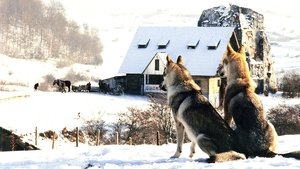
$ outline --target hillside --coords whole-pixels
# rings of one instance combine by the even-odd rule
[[[79,63],[97,65],[102,63],[102,55],[101,57],[102,45],[98,34],[98,30],[89,26],[88,24],[80,25],[73,20],[68,20],[65,15],[65,10],[62,4],[58,1],[52,1],[46,4],[41,0],[31,0],[27,1],[19,0],[2,0],[0,3],[0,24],[1,28],[0,35],[0,44],[1,42],[0,53],[16,58],[33,59],[43,60],[52,59],[56,59],[60,64],[69,65],[73,63]]]

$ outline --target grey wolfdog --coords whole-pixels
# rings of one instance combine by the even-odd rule
[[[181,56],[179,56],[176,63],[173,62],[171,58],[167,55],[167,63],[163,75],[163,81],[160,86],[161,90],[167,91],[167,95],[168,103],[171,108],[176,125],[177,139],[177,149],[172,158],[178,158],[182,151],[182,146],[185,132],[190,140],[192,141],[190,158],[192,157],[195,151],[195,144],[198,144],[201,150],[205,152],[210,157],[207,162],[219,162],[232,160],[245,159],[245,155],[233,151],[233,131],[227,123],[222,118],[209,102],[206,97],[202,95],[200,87],[195,83],[190,74],[183,64],[183,60]]]
[[[276,150],[278,139],[276,131],[273,125],[267,120],[263,105],[259,97],[255,92],[256,85],[250,75],[250,73],[246,59],[245,51],[243,45],[238,52],[234,51],[229,44],[227,47],[227,53],[224,58],[223,61],[225,72],[227,79],[227,86],[225,90],[224,103],[224,118],[229,125],[233,119],[236,125],[235,134],[235,138],[236,142],[235,149],[249,157],[255,156],[272,157],[276,155],[281,155],[285,157],[292,157],[300,160],[300,151],[297,151],[285,154],[277,154]]]

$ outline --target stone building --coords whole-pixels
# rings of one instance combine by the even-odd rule
[[[275,74],[271,52],[271,47],[268,40],[267,36],[265,32],[264,21],[263,15],[256,12],[248,8],[241,7],[234,5],[230,5],[229,7],[221,6],[216,7],[208,9],[203,11],[199,19],[198,24],[199,27],[235,27],[235,33],[238,43],[236,46],[233,43],[233,48],[237,49],[241,45],[246,46],[246,53],[249,58],[247,60],[249,64],[252,77],[258,85],[256,92],[260,94],[264,92],[266,95],[270,92],[275,93],[277,89],[276,75]]]

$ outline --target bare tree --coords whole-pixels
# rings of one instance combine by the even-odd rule
[[[76,22],[67,20],[65,16],[65,10],[61,3],[57,1],[51,0],[47,6],[40,0],[0,0],[0,24],[1,28],[0,35],[0,41],[1,43],[0,52],[13,57],[42,59],[55,58],[61,61],[66,61],[70,62],[69,64],[75,63],[94,64],[98,64],[102,63],[101,53],[102,47],[97,30],[86,25],[82,25],[83,31],[81,28]]]

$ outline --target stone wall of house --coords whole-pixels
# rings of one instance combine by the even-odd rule
[[[277,86],[276,77],[273,65],[273,62],[271,54],[271,47],[266,34],[264,24],[264,19],[263,15],[248,8],[240,7],[236,5],[230,5],[229,7],[221,6],[211,8],[203,11],[199,19],[198,24],[199,27],[211,27],[215,26],[230,27],[228,26],[235,27],[235,32],[239,45],[243,44],[246,48],[246,53],[248,57],[249,64],[253,79],[263,81],[263,89],[266,90],[277,91]]]

